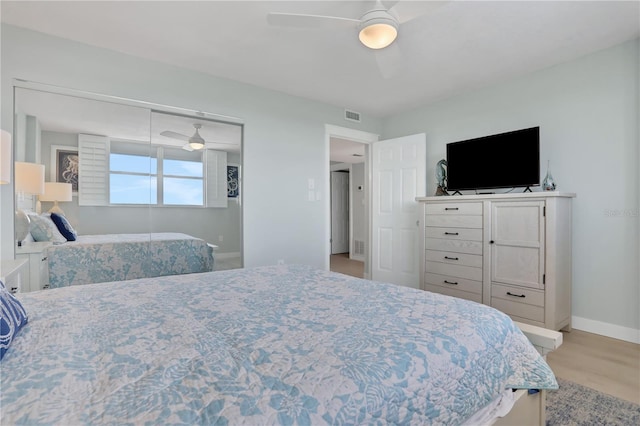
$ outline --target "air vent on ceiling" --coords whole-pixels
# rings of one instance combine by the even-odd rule
[[[345,111],[345,120],[356,122],[360,122],[360,113],[354,111],[346,110]]]

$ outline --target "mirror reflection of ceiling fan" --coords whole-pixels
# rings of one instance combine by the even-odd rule
[[[377,62],[383,77],[389,78],[397,71],[402,55],[396,40],[402,24],[427,14],[447,1],[383,1],[377,0],[373,8],[367,11],[357,19],[349,17],[328,16],[274,12],[269,13],[267,19],[269,24],[275,26],[301,27],[308,28],[325,28],[331,30],[339,30],[343,28],[356,29],[360,42],[367,47],[374,50]]]
[[[179,140],[187,142],[181,148],[188,151],[200,150],[205,148],[207,144],[212,145],[236,145],[228,142],[210,141],[206,141],[201,136],[198,130],[202,128],[202,125],[198,123],[194,123],[193,125],[195,129],[194,135],[190,136],[175,132],[166,130],[161,132],[160,135],[170,138]]]

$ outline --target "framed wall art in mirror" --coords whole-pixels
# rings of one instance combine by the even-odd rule
[[[73,195],[78,195],[79,169],[79,157],[77,148],[68,146],[52,145],[51,148],[51,181],[54,182],[70,183],[72,186],[72,191]]]
[[[227,188],[228,198],[238,198],[240,190],[239,177],[239,164],[227,164]]]

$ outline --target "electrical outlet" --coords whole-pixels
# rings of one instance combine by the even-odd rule
[[[219,242],[223,242],[224,238],[224,237],[223,235],[219,235],[218,240]]]

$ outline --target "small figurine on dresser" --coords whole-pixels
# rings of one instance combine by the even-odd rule
[[[447,179],[445,166],[447,166],[447,162],[445,159],[441,159],[436,166],[436,177],[438,185],[435,195],[438,196],[449,195],[446,189],[446,179]]]

